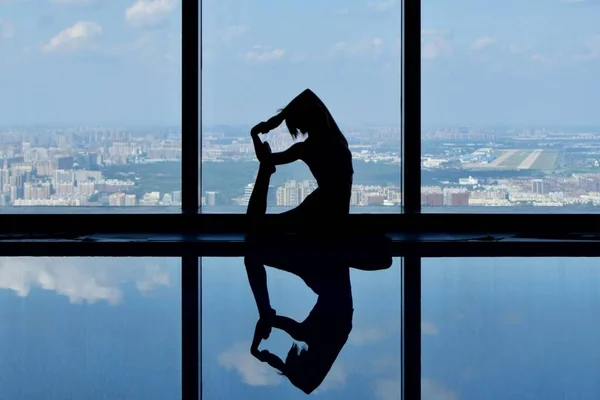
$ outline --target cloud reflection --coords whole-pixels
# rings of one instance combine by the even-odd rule
[[[437,382],[433,380],[425,378],[421,380],[421,396],[422,400],[458,400],[459,398],[456,392],[448,388],[443,386]]]
[[[401,398],[401,385],[399,380],[395,379],[380,379],[376,381],[375,388],[375,392],[378,399],[383,400],[396,400]],[[427,399],[423,397],[423,400]]]
[[[56,258],[34,257],[0,257],[0,289],[8,289],[13,291],[19,296],[24,297],[28,295],[33,288],[38,287],[46,290],[50,290],[67,297],[71,303],[82,303],[86,302],[91,304],[101,301],[106,301],[111,304],[117,304],[123,300],[123,292],[120,285],[132,282],[141,293],[148,294],[157,286],[164,285],[170,285],[169,275],[165,260],[153,259],[109,258]]]
[[[424,335],[436,335],[440,332],[439,331],[438,327],[432,322],[423,320],[422,322],[421,320],[421,333]]]
[[[262,363],[252,356],[248,350],[251,342],[235,344],[223,352],[218,357],[218,361],[221,366],[228,370],[236,370],[241,377],[244,383],[253,386],[263,386],[276,385],[280,383],[281,377],[271,368],[266,364]]]

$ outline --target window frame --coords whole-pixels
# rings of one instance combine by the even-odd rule
[[[95,233],[210,233],[245,232],[247,226],[245,214],[233,214],[203,213],[199,201],[202,190],[202,61],[202,0],[182,1],[182,208],[180,213],[162,213],[159,206],[146,213],[114,214],[108,209],[99,208],[97,213],[79,213],[76,207],[70,214],[0,214],[0,234],[9,234],[56,233],[76,235]],[[402,213],[352,213],[347,220],[347,227],[363,232],[391,233],[395,232],[416,233],[445,232],[450,233],[473,232],[520,232],[533,233],[596,232],[600,226],[600,214],[516,214],[462,213],[458,214],[440,213],[421,213],[421,13],[421,0],[409,1],[402,0],[402,18],[399,25],[402,45],[401,76],[401,139]],[[267,215],[264,224],[279,233],[286,230],[274,215]]]
[[[202,398],[201,331],[201,256],[240,256],[249,251],[242,238],[246,231],[245,214],[203,214],[200,206],[202,154],[200,145],[202,141],[202,0],[184,0],[182,6],[182,213],[167,214],[158,212],[139,214],[113,214],[109,213],[87,214],[22,214],[0,214],[0,252],[5,256],[115,256],[177,256],[182,258],[182,398],[186,400]],[[600,247],[595,236],[582,240],[583,236],[569,236],[569,232],[590,233],[597,232],[600,225],[600,215],[578,214],[465,214],[421,213],[421,1],[402,1],[401,38],[402,42],[401,93],[401,128],[403,214],[353,214],[348,217],[346,231],[369,235],[388,234],[394,239],[393,256],[402,256],[402,352],[403,362],[402,397],[408,399],[420,399],[421,351],[420,325],[421,315],[421,259],[425,257],[504,256],[539,257],[600,255]],[[266,215],[265,226],[279,233],[286,231],[276,216]],[[461,234],[476,235],[464,238]]]

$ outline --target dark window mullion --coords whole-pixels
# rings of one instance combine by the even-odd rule
[[[401,380],[403,400],[421,400],[421,394],[421,283],[421,261],[420,257],[411,256],[402,258],[402,283],[401,287],[402,297],[402,341],[401,345],[402,351],[402,375]]]
[[[403,187],[402,191],[404,212],[408,214],[419,214],[421,209],[421,93],[421,44],[420,40],[421,22],[421,0],[403,0],[402,8],[402,104],[402,164],[403,174],[402,179]]]
[[[200,0],[182,1],[182,212],[187,213],[197,213],[199,203],[199,142],[199,127],[200,101],[199,90],[200,76],[199,72],[200,56],[199,46],[201,33],[200,24]]]
[[[182,334],[182,400],[199,400],[201,391],[200,386],[200,367],[201,331],[199,314],[201,298],[199,288],[200,287],[199,280],[200,276],[199,259],[197,255],[191,254],[182,257],[181,275],[182,295],[182,311],[181,316],[182,320],[181,324]]]

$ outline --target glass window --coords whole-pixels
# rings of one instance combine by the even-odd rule
[[[3,2],[0,20],[0,159],[0,212],[16,213],[71,212],[132,212],[139,206],[165,206],[161,207],[142,207],[144,212],[178,212],[181,208],[181,6],[177,0],[138,0],[126,2],[93,0],[85,1],[53,1]]]
[[[181,304],[180,259],[155,258],[63,258],[0,257],[0,373],[2,380],[0,387],[0,398],[29,400],[38,399],[114,399],[135,398],[152,399],[181,398]]]
[[[454,258],[450,259],[422,259],[422,399],[451,399],[507,398],[518,399],[560,398],[597,399],[600,395],[597,372],[600,353],[597,344],[600,333],[597,317],[600,311],[600,298],[597,284],[600,278],[600,260],[593,258]]]
[[[600,10],[585,1],[519,2],[514,0],[501,2],[466,0],[449,3],[436,0],[425,0],[422,4],[422,203],[424,212],[594,213],[600,203],[600,127],[595,106],[600,101],[598,86],[598,33],[596,28]]]
[[[202,258],[202,363],[203,399],[237,398],[256,399],[304,399],[307,391],[325,399],[399,399],[401,391],[401,295],[400,260],[395,259],[389,268],[381,271],[362,271],[352,269],[350,273],[353,310],[347,321],[343,312],[347,299],[336,290],[335,307],[327,308],[332,305],[328,288],[343,288],[343,279],[329,279],[324,283],[313,276],[302,280],[297,275],[267,266],[268,286],[271,306],[282,320],[290,318],[289,328],[274,326],[267,340],[259,341],[258,350],[267,350],[281,360],[280,366],[288,375],[282,375],[267,362],[260,362],[250,351],[258,318],[257,304],[250,287],[244,258]],[[294,343],[298,344],[300,350],[307,347],[307,353],[302,356],[311,367],[292,369],[295,353],[291,350]],[[320,317],[331,310],[335,324]],[[313,285],[321,293],[318,297],[307,285]],[[323,332],[338,332],[329,336]],[[314,375],[306,374],[307,371],[315,371]]]
[[[245,213],[257,176],[258,164],[250,133],[253,126],[274,116],[308,87],[323,101],[348,141],[354,172],[350,198],[351,212],[390,213],[400,212],[401,196],[400,158],[401,78],[400,50],[401,10],[400,1],[353,2],[331,1],[310,3],[299,0],[272,3],[264,0],[202,0],[202,181],[201,198],[203,213]],[[267,196],[269,213],[278,213],[296,207],[319,186],[315,177],[303,161],[286,165],[280,165],[270,179]],[[282,152],[295,142],[283,123],[262,138],[270,143],[273,152]],[[344,160],[348,151],[334,146],[332,155],[340,154],[340,160]],[[334,131],[314,128],[315,135]],[[318,116],[318,113],[304,113],[302,118]],[[295,141],[304,141],[307,137],[301,134]]]

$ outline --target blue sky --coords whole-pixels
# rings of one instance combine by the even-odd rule
[[[321,96],[341,124],[399,124],[401,4],[396,0],[333,0],[329,1],[203,0],[203,81],[204,123],[252,124],[269,116],[307,86]],[[0,121],[7,123],[76,123],[133,124],[178,123],[181,107],[181,0],[0,0]],[[599,65],[600,53],[600,2],[593,0],[535,0],[529,1],[455,0],[424,0],[422,25],[423,119],[426,123],[455,124],[600,124],[595,108],[600,95]]]

